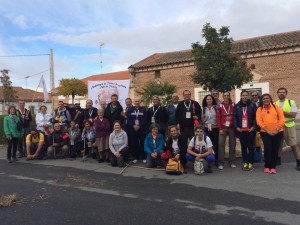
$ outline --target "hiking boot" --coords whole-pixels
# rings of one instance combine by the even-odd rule
[[[144,158],[143,163],[146,164],[146,160]]]
[[[12,162],[14,162],[18,161],[18,159],[14,157],[12,158]]]
[[[136,160],[135,158],[132,162],[135,164],[138,162],[137,158]]]
[[[102,159],[98,159],[98,163],[101,163],[105,161]]]

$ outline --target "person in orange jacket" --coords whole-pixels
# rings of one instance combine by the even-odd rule
[[[257,124],[260,128],[261,135],[264,145],[265,171],[264,169],[264,173],[269,173],[276,174],[276,169],[277,157],[280,144],[281,140],[283,136],[283,127],[285,123],[283,111],[281,109],[278,105],[274,105],[270,94],[263,94],[257,110],[256,115]]]

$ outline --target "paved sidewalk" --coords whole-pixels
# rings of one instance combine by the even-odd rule
[[[278,167],[278,172],[276,175],[263,173],[263,163],[254,164],[255,170],[253,171],[241,171],[242,163],[240,159],[237,162],[238,167],[233,169],[226,166],[223,171],[219,171],[215,166],[212,174],[207,174],[203,176],[200,176],[193,174],[192,164],[189,164],[187,173],[179,176],[174,176],[166,175],[164,171],[160,171],[129,167],[120,175],[123,168],[116,168],[107,163],[103,163],[99,164],[95,159],[89,159],[83,163],[81,159],[74,160],[72,161],[68,159],[55,159],[26,161],[23,157],[17,162],[11,164],[7,163],[7,166],[14,166],[15,163],[23,163],[29,166],[32,164],[37,164],[46,166],[50,170],[54,167],[66,167],[83,170],[83,174],[89,175],[89,171],[101,173],[109,173],[118,178],[118,176],[139,177],[150,179],[165,179],[170,180],[172,184],[180,183],[188,185],[192,185],[198,187],[204,187],[223,190],[234,191],[273,199],[278,198],[295,201],[300,201],[300,196],[299,192],[300,184],[300,172],[295,170],[295,163],[291,152],[286,152],[283,158],[284,164]],[[6,160],[6,155],[5,146],[0,146],[0,160]],[[141,163],[136,165],[144,168],[144,164]]]

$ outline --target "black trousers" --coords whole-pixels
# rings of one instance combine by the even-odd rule
[[[180,128],[180,133],[183,137],[184,141],[188,144],[188,140],[189,141],[195,136],[194,127],[182,127],[184,128]]]
[[[12,140],[8,140],[7,155],[7,159],[16,158],[16,153],[18,145],[19,139],[20,138],[16,138],[12,137]]]
[[[253,164],[254,160],[254,141],[256,133],[255,131],[251,132],[245,131],[243,132],[237,132],[237,137],[239,138],[241,145],[242,154],[243,162],[245,163],[249,163]]]
[[[283,132],[280,132],[273,136],[270,135],[266,132],[261,132],[261,137],[264,144],[264,152],[265,164],[265,168],[270,168],[270,169],[274,168],[275,169],[276,167],[277,159],[280,143],[283,137]]]
[[[136,159],[141,160],[145,159],[144,144],[145,136],[145,132],[142,128],[142,130],[134,131],[133,127],[132,129],[131,127],[130,132],[131,147],[130,149],[132,156]]]

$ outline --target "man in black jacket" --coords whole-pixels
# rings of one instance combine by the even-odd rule
[[[83,129],[83,124],[82,124],[84,120],[88,120],[92,123],[93,123],[94,119],[98,114],[97,113],[97,108],[93,107],[93,101],[91,99],[87,99],[89,100],[86,100],[86,108],[84,109],[82,109],[81,113],[81,117],[79,118],[81,118],[78,125],[81,130]]]
[[[113,129],[113,122],[117,120],[121,122],[121,125],[124,121],[125,113],[123,112],[123,108],[121,104],[119,103],[118,99],[118,95],[114,94],[111,97],[111,101],[107,106],[105,110],[104,117],[106,117],[110,122],[111,132]]]
[[[159,133],[161,133],[164,137],[167,127],[167,123],[169,118],[168,113],[165,107],[161,106],[159,97],[156,95],[155,94],[152,98],[153,106],[148,108],[147,115],[147,121],[149,125],[154,124],[158,124],[159,126]]]
[[[19,108],[16,113],[17,113],[17,116],[19,116],[21,121],[24,132],[23,136],[22,137],[19,141],[18,146],[18,158],[20,158],[26,155],[26,151],[24,147],[26,145],[24,145],[27,134],[29,134],[30,128],[30,123],[32,120],[32,118],[30,110],[26,109],[25,106],[25,101],[20,100],[18,104],[19,104]]]
[[[191,93],[188,89],[183,92],[183,98],[184,100],[179,103],[177,107],[175,112],[177,124],[177,127],[180,132],[183,136],[185,141],[188,142],[188,140],[192,140],[190,139],[195,136],[194,131],[194,125],[198,125],[196,124],[199,123],[199,120],[201,117],[202,110],[198,102],[191,100]]]

